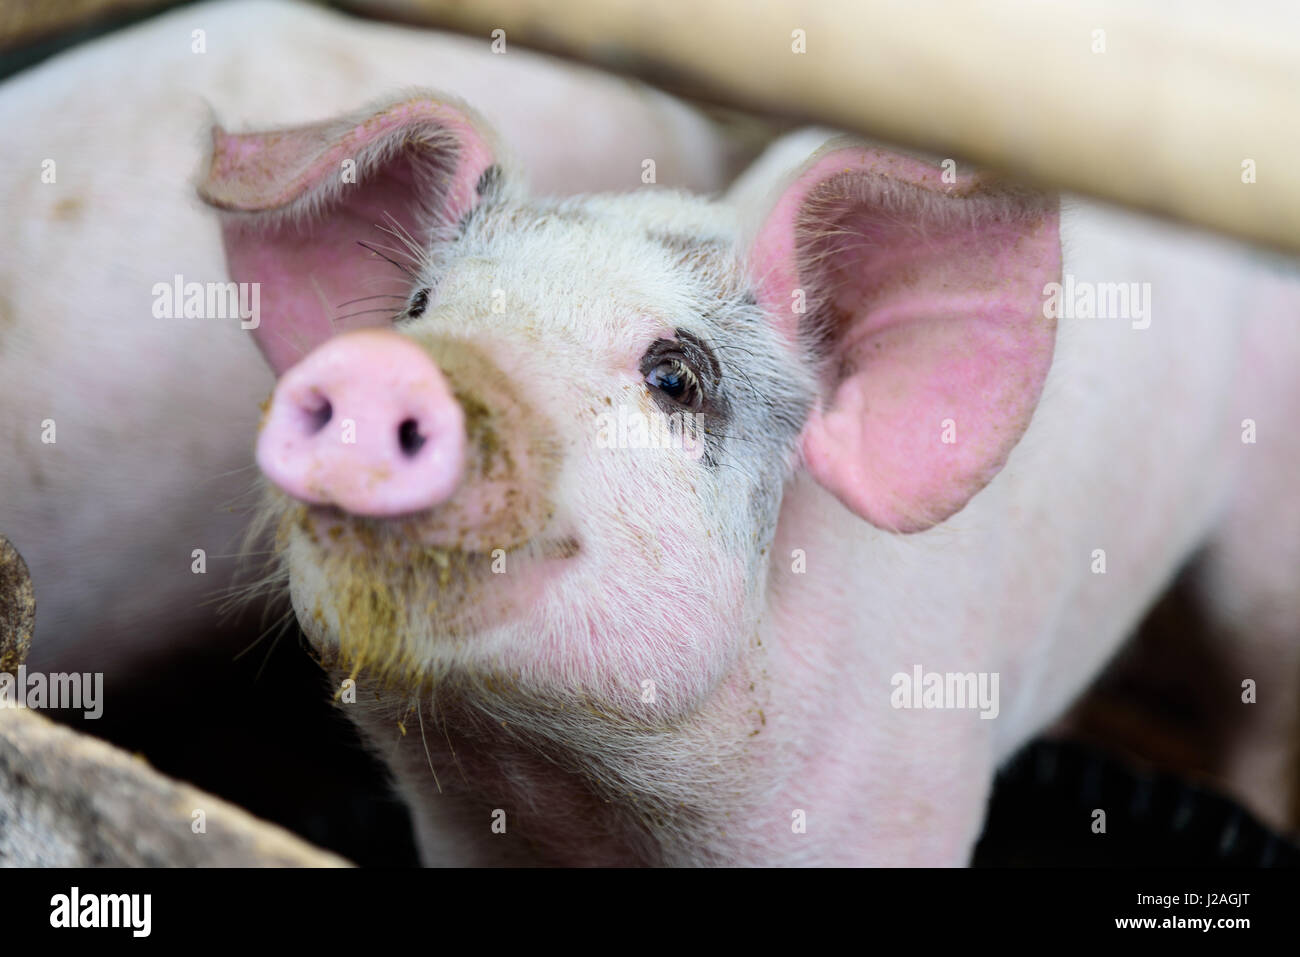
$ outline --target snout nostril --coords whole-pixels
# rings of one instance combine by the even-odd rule
[[[425,443],[426,437],[419,433],[418,424],[415,419],[408,418],[401,423],[398,428],[398,437],[399,445],[403,453],[409,457],[415,456]]]
[[[322,430],[332,419],[332,405],[327,398],[321,397],[319,406],[312,408],[303,408],[308,435],[314,435]]]

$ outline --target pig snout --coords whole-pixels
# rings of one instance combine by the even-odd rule
[[[257,445],[257,462],[268,479],[288,494],[308,504],[332,504],[354,515],[380,517],[401,515],[432,508],[450,499],[460,482],[465,466],[466,442],[464,414],[445,376],[425,350],[408,338],[388,330],[364,330],[329,339],[284,373],[274,392]]]

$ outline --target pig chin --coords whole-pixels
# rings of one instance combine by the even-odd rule
[[[445,535],[455,522],[444,515],[429,514],[380,521],[349,516],[334,508],[296,506],[289,508],[281,519],[278,542],[289,573],[292,604],[305,633],[326,662],[355,675],[362,672],[388,685],[415,686],[437,676],[441,663],[473,650],[475,637],[518,621],[536,607],[546,592],[576,562],[581,547],[574,536],[550,531],[550,525],[521,540],[490,532],[451,539]]]

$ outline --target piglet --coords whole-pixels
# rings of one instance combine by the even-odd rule
[[[1294,689],[1296,605],[1297,488],[1279,478],[1300,459],[1295,429],[1298,283],[1228,244],[998,180],[852,140],[780,144],[722,201],[657,191],[563,199],[530,196],[500,143],[467,106],[432,94],[410,94],[338,122],[235,136],[218,129],[201,196],[220,211],[231,276],[260,285],[265,318],[255,337],[279,380],[257,436],[257,462],[271,485],[264,514],[298,620],[337,684],[337,700],[390,765],[428,864],[961,864],[969,859],[996,766],[1072,702],[1180,567],[1200,554],[1208,612],[1227,629],[1249,621],[1258,634],[1232,645],[1222,705],[1225,715],[1256,706],[1260,806],[1274,799],[1283,767],[1267,755]],[[1087,284],[1125,283],[1123,315],[1088,315]],[[337,324],[332,305],[382,295],[390,310]],[[1242,680],[1258,682],[1259,705],[1242,704]],[[1257,423],[1259,441],[1243,442],[1243,419]]]
[[[721,190],[734,175],[729,140],[704,116],[657,91],[617,77],[491,41],[369,22],[296,1],[238,0],[185,6],[76,48],[0,83],[0,153],[10,177],[0,196],[6,241],[0,252],[0,529],[28,561],[39,608],[30,664],[44,671],[108,671],[109,686],[170,653],[232,628],[222,611],[236,580],[237,555],[255,498],[250,436],[272,381],[249,336],[265,305],[249,287],[228,298],[219,228],[194,194],[194,176],[203,161],[213,114],[247,129],[337,116],[409,83],[475,93],[478,108],[511,138],[522,168],[539,188],[559,194],[632,187]],[[334,316],[376,307],[361,289],[343,299],[364,299]],[[259,615],[239,619],[255,629]]]

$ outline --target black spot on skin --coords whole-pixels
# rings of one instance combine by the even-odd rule
[[[417,318],[424,313],[427,307],[429,295],[429,288],[423,288],[413,298],[408,310],[408,316],[411,318]]]
[[[752,307],[756,307],[758,303],[755,295],[751,290],[744,293],[741,301],[745,306]]]
[[[492,164],[485,169],[478,180],[476,187],[476,193],[481,197],[490,191],[495,192],[501,176],[501,167],[497,164]]]

